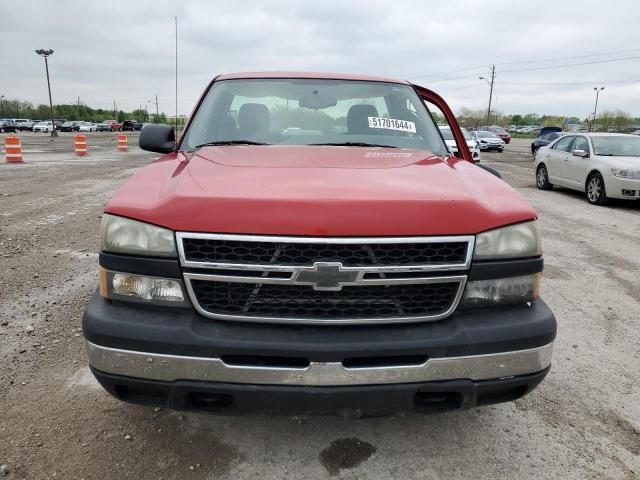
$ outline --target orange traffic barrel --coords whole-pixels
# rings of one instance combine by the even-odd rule
[[[119,134],[117,135],[118,145],[118,151],[128,151],[127,135],[125,134]]]
[[[82,134],[77,134],[74,138],[74,144],[75,154],[78,156],[84,156],[88,154],[87,144],[86,140],[86,136]]]
[[[5,142],[6,162],[11,163],[18,163],[23,162],[21,145],[20,138],[16,136],[5,136]]]

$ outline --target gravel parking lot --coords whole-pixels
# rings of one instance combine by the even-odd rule
[[[290,478],[407,479],[411,478],[484,479],[506,478],[631,479],[640,477],[640,202],[613,202],[605,207],[590,206],[580,193],[557,189],[546,192],[536,190],[528,140],[514,140],[503,153],[483,154],[483,160],[502,171],[504,179],[527,197],[539,213],[544,234],[545,264],[543,295],[557,316],[559,327],[551,373],[534,393],[513,403],[429,416],[413,415],[382,419],[345,419],[337,417],[228,417],[181,413],[123,404],[111,398],[96,384],[87,367],[80,323],[85,303],[97,284],[97,255],[100,217],[104,203],[126,178],[158,156],[131,146],[129,153],[117,152],[115,134],[88,134],[89,157],[74,157],[70,133],[53,140],[44,134],[22,134],[25,164],[0,164],[0,461],[11,479],[83,479],[127,478],[146,479]],[[130,134],[130,146],[136,143],[137,134]]]

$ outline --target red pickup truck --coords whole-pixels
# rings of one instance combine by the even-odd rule
[[[111,119],[113,120],[106,120],[102,123],[109,125],[111,129],[111,131],[122,131],[123,125],[116,120]]]
[[[184,410],[226,413],[258,412],[294,414],[335,412],[352,415],[385,415],[405,411],[427,412],[465,408],[517,399],[534,389],[549,371],[556,330],[555,317],[539,295],[543,263],[537,214],[526,200],[498,177],[474,164],[461,130],[445,101],[431,90],[403,81],[369,76],[286,72],[229,74],[216,77],[207,87],[179,141],[169,125],[149,125],[141,131],[140,148],[165,155],[132,176],[107,203],[101,226],[100,286],[85,310],[83,327],[91,370],[105,389],[120,400]],[[456,140],[459,158],[451,156],[426,104],[442,110]]]

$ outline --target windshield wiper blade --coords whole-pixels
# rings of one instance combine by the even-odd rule
[[[337,143],[321,143],[307,144],[313,146],[344,146],[365,147],[375,147],[394,148],[398,148],[398,147],[391,145],[376,144],[363,142],[341,142]]]
[[[223,141],[215,141],[203,143],[196,146],[195,149],[198,149],[207,146],[213,146],[236,145],[269,145],[268,143],[252,141],[250,140],[225,140]]]

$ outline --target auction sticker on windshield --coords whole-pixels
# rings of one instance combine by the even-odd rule
[[[389,118],[375,117],[368,117],[368,124],[370,128],[375,128],[409,132],[416,133],[416,128],[414,122],[396,119]]]

